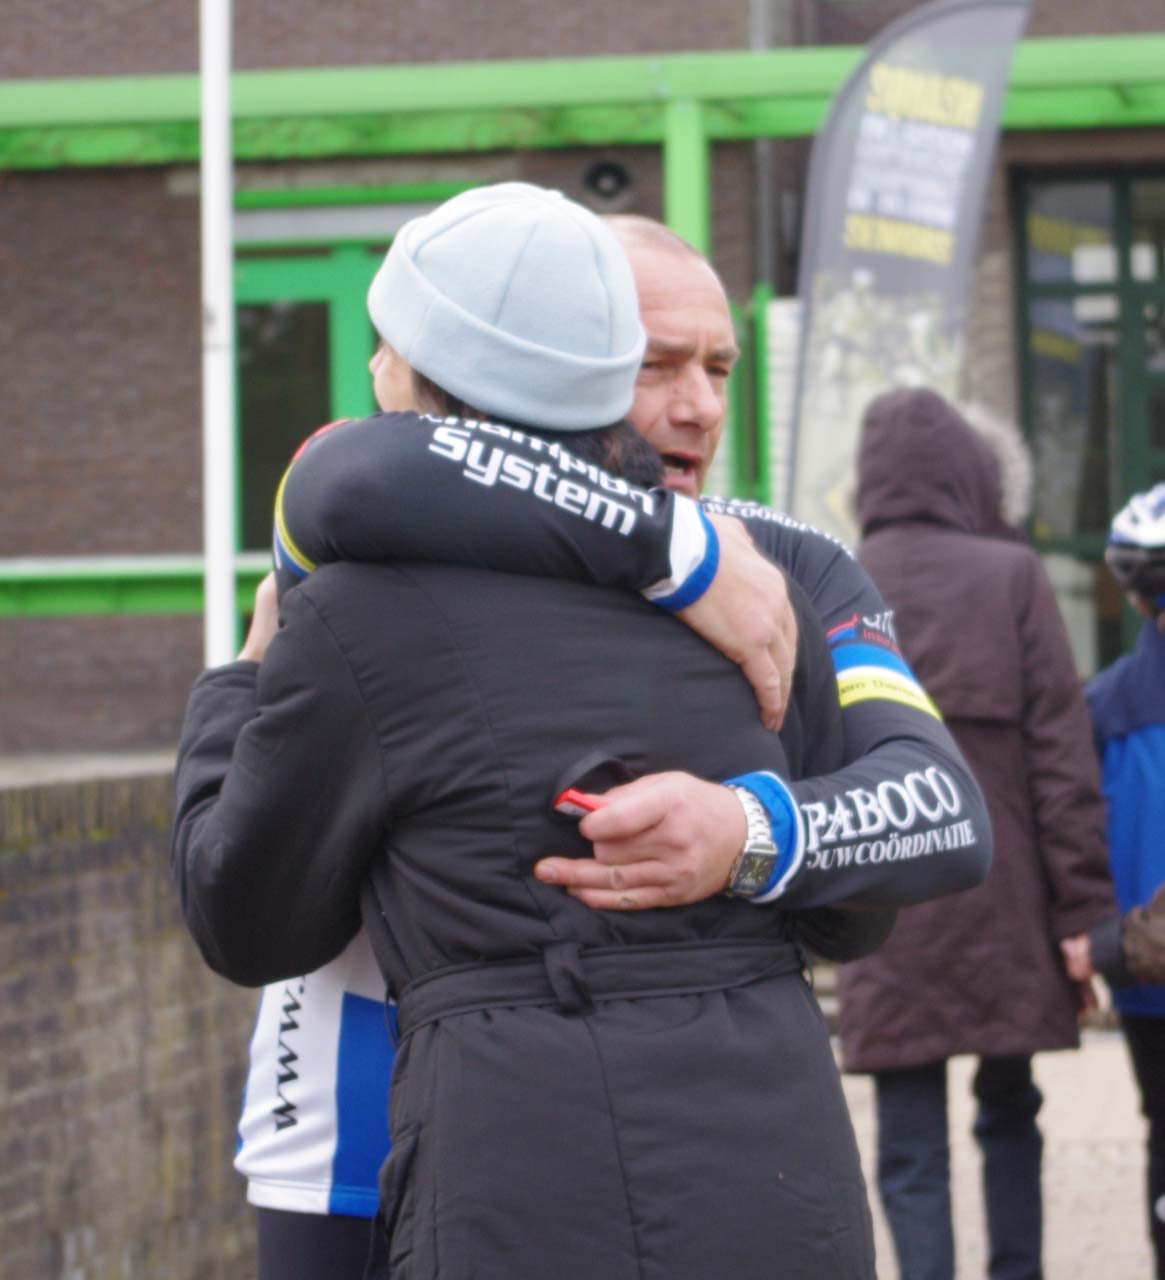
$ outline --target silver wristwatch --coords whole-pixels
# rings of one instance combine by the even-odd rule
[[[747,832],[743,846],[732,865],[724,892],[731,896],[754,898],[767,887],[779,855],[779,851],[773,837],[770,819],[767,811],[756,795],[746,787],[730,785],[728,789],[735,793],[743,808],[747,824]]]

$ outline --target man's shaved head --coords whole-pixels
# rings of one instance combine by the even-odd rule
[[[653,218],[637,214],[608,214],[602,216],[602,220],[615,234],[625,249],[630,251],[636,248],[675,252],[707,262],[705,255],[663,223]]]

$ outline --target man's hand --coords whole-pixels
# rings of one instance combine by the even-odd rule
[[[1095,973],[1091,957],[1091,947],[1090,938],[1087,932],[1076,936],[1064,939],[1059,943],[1066,970],[1070,978],[1077,982],[1087,982]]]
[[[1092,981],[1096,972],[1092,962],[1090,935],[1083,933],[1060,941],[1060,947],[1066,970],[1075,985],[1078,1017],[1082,1020],[1100,1006]]]
[[[278,629],[278,605],[274,572],[266,574],[257,587],[251,625],[246,639],[238,656],[240,660],[261,662],[271,640]]]
[[[726,787],[674,772],[647,776],[604,793],[604,806],[581,820],[580,833],[594,844],[593,859],[546,858],[536,863],[535,876],[545,883],[561,885],[592,908],[631,910],[682,905],[708,898],[724,890],[734,861],[744,844],[747,826],[741,803]]]
[[[791,689],[797,639],[796,623],[783,573],[757,550],[740,520],[722,515],[709,515],[720,539],[720,563],[711,585],[698,601],[676,615],[709,643],[739,665],[755,691],[766,728],[780,729]]]

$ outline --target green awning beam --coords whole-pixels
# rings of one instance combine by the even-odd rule
[[[582,59],[236,72],[232,80],[235,154],[239,160],[288,159],[346,155],[441,153],[582,145],[661,144],[669,137],[669,105],[687,101],[699,109],[708,140],[808,136],[820,125],[833,95],[862,54],[857,47],[831,47]],[[12,81],[0,85],[0,169],[37,169],[79,166],[189,163],[197,159],[198,76],[177,75]],[[1132,35],[1028,39],[1018,45],[1003,116],[1005,128],[1089,128],[1165,124],[1165,36],[1165,32]]]

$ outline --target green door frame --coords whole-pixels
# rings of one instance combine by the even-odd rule
[[[241,246],[235,261],[235,305],[266,304],[287,301],[327,303],[328,307],[329,366],[331,371],[330,410],[331,419],[366,416],[375,409],[365,352],[371,353],[370,326],[364,301],[371,276],[369,242],[343,242],[319,245],[320,253],[310,257],[287,256],[246,257],[246,246]]]

